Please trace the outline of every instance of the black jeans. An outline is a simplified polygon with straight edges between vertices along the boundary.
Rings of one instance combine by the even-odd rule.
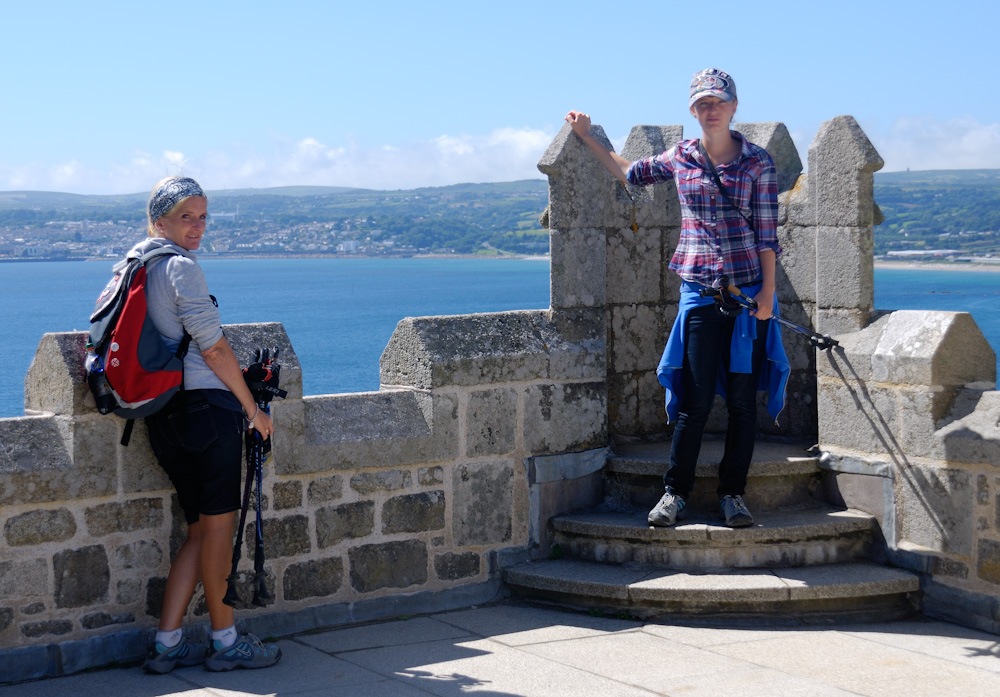
[[[729,373],[731,339],[736,319],[724,317],[713,304],[695,307],[689,312],[685,326],[685,356],[683,368],[683,393],[673,437],[668,469],[664,477],[665,489],[687,499],[693,487],[697,462],[705,426],[713,404],[721,365],[726,367],[728,424],[724,454],[719,467],[718,495],[742,495],[745,491],[748,470],[752,457],[756,432],[756,413],[758,377],[765,354],[765,338],[769,320],[757,321],[757,334],[753,344],[752,373]]]

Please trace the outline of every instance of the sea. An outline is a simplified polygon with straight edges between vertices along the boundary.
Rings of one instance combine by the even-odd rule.
[[[200,261],[213,294],[218,298],[223,323],[282,322],[302,366],[304,394],[315,395],[377,390],[379,386],[379,358],[399,320],[405,317],[548,308],[549,304],[549,261],[544,258],[258,258],[226,259],[202,257]],[[86,330],[94,302],[110,276],[112,260],[104,261],[0,262],[0,297],[4,310],[5,371],[0,382],[0,418],[24,415],[24,379],[43,333]],[[875,272],[875,304],[878,309],[945,310],[970,312],[996,353],[1000,353],[1000,270],[901,268],[877,268]]]

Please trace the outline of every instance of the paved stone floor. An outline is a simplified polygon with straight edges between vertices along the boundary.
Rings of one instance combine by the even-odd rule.
[[[781,628],[729,628],[684,626],[605,618],[509,603],[303,635],[279,640],[284,655],[279,665],[263,670],[215,674],[198,667],[179,669],[165,676],[148,676],[138,667],[105,670],[0,688],[0,697],[152,697],[313,696],[390,697],[479,695],[485,697],[633,697],[664,694],[678,697],[725,696],[827,697],[857,695],[901,697],[1000,696],[1000,637],[950,624],[925,620],[876,624]]]

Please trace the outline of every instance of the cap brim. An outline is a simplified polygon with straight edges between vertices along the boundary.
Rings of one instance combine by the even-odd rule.
[[[689,106],[693,106],[698,100],[710,96],[716,97],[726,102],[732,101],[733,95],[727,92],[719,90],[704,90],[690,97]]]

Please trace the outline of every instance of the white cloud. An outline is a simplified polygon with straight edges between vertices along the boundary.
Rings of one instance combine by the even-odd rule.
[[[896,120],[886,133],[877,133],[869,136],[885,162],[884,171],[954,169],[991,169],[1000,168],[1000,123],[981,123],[970,116],[943,121],[932,117],[903,117]]]
[[[503,128],[484,135],[444,135],[428,140],[366,147],[350,139],[345,145],[330,146],[311,136],[295,141],[273,139],[268,152],[241,144],[196,154],[165,149],[158,157],[136,150],[129,160],[100,167],[72,160],[50,168],[33,165],[10,167],[0,163],[0,189],[30,189],[109,194],[147,191],[162,176],[181,173],[196,177],[210,189],[257,188],[292,185],[322,185],[382,189],[404,189],[462,183],[507,181],[541,177],[536,165],[555,133],[529,129]]]

